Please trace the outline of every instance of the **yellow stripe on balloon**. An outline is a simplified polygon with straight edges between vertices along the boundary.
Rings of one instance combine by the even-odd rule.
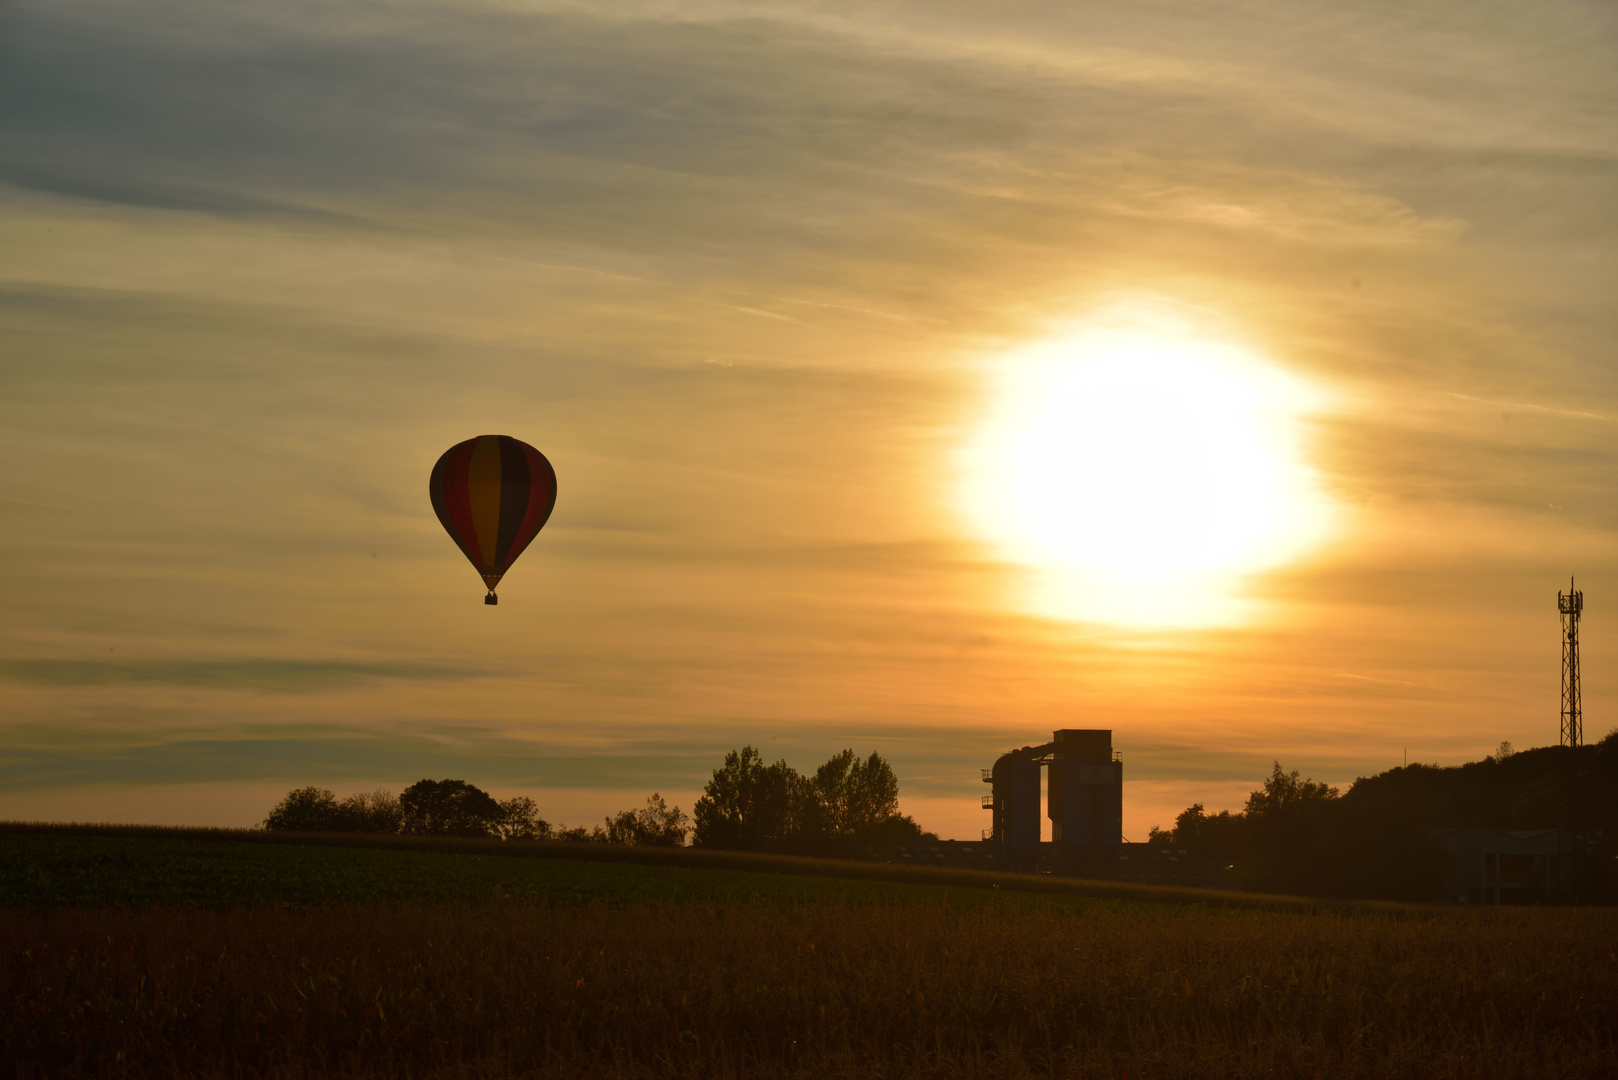
[[[480,438],[472,453],[468,473],[470,510],[483,566],[491,568],[495,561],[501,505],[501,453],[497,437],[487,436]]]

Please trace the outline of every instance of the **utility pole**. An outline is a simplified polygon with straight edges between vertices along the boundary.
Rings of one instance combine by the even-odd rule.
[[[1561,617],[1562,641],[1562,667],[1560,733],[1559,745],[1578,749],[1582,744],[1582,697],[1580,683],[1578,629],[1583,607],[1583,594],[1574,587],[1574,582],[1571,577],[1569,592],[1558,594],[1558,604]]]

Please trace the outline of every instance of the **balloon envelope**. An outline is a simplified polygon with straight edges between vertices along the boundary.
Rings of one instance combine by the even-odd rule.
[[[444,453],[433,468],[428,486],[432,505],[443,526],[482,577],[489,591],[486,603],[495,603],[494,587],[551,516],[558,487],[554,471],[545,456],[531,446],[507,435],[485,435],[457,444]]]

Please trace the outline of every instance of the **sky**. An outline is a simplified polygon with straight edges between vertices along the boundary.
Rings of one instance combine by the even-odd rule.
[[[978,838],[982,767],[1060,727],[1109,727],[1125,764],[1125,835],[1137,841],[1191,802],[1236,808],[1276,762],[1340,786],[1408,760],[1451,764],[1558,739],[1559,591],[1575,573],[1588,605],[1583,630],[1587,738],[1617,727],[1613,628],[1618,595],[1618,12],[1606,3],[743,3],[305,2],[13,0],[0,6],[0,728],[0,818],[251,825],[290,787],[313,783],[344,793],[449,776],[536,800],[549,819],[585,825],[658,791],[687,808],[727,750],[749,743],[806,771],[846,746],[893,762],[905,811],[946,837]],[[559,474],[555,515],[504,581],[497,608],[430,511],[426,477],[451,443],[496,432],[533,443]]]

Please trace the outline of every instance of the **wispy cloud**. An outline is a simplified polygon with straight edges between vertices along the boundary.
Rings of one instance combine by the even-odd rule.
[[[122,661],[47,659],[0,660],[0,679],[51,687],[91,687],[149,685],[288,693],[316,692],[352,686],[375,680],[439,681],[474,678],[487,673],[473,669],[422,664],[263,659],[223,660],[136,660]]]
[[[1551,415],[1611,422],[1616,417],[1583,411],[1561,408],[1540,404],[1494,400],[1451,392],[1450,397],[1502,409],[1542,413]]]

